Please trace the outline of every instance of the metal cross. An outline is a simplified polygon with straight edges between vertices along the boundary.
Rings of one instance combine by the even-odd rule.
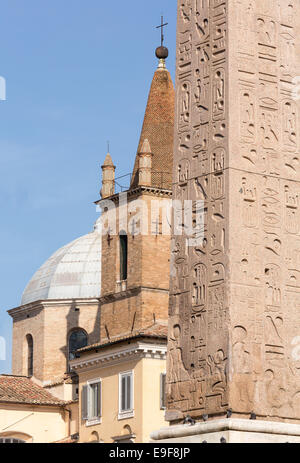
[[[164,23],[164,19],[162,15],[161,17],[161,25],[156,27],[157,29],[161,29],[161,46],[163,46],[164,40],[164,27],[168,25],[168,23]]]

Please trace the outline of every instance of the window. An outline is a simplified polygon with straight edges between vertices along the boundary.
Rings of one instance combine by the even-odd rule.
[[[119,376],[119,419],[127,418],[134,416],[133,393],[133,371],[122,373]]]
[[[88,342],[88,337],[85,331],[81,329],[78,329],[74,331],[73,330],[69,337],[69,360],[71,360],[75,358],[75,354],[78,349],[82,348],[87,346]]]
[[[82,391],[82,419],[86,421],[88,426],[98,424],[101,422],[102,410],[102,384],[100,379],[96,380],[88,381],[87,385],[83,386]]]
[[[120,280],[122,281],[127,280],[128,266],[128,239],[127,235],[123,232],[121,232],[120,237]]]
[[[33,339],[32,335],[28,334],[26,337],[27,343],[27,375],[28,377],[32,377],[33,375]]]
[[[160,407],[162,410],[166,409],[166,373],[162,373],[160,376]]]
[[[13,444],[24,443],[26,442],[19,439],[12,438],[6,437],[8,438],[0,438],[0,444]]]

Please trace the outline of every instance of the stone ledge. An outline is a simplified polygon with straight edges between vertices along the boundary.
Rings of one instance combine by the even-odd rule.
[[[162,428],[159,430],[152,433],[150,437],[152,442],[163,441],[178,439],[178,442],[183,441],[187,438],[194,438],[196,443],[202,435],[205,440],[208,435],[212,435],[216,433],[232,432],[245,433],[251,434],[254,438],[254,435],[270,436],[295,437],[300,443],[300,425],[296,424],[281,423],[277,422],[239,419],[223,419],[202,423],[198,423],[194,425],[178,425]],[[250,441],[254,442],[253,437]]]

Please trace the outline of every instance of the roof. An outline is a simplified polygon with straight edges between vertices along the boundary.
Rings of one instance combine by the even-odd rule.
[[[155,72],[150,90],[140,139],[132,177],[131,188],[135,188],[138,184],[138,178],[139,158],[138,154],[142,152],[142,146],[145,140],[148,140],[153,155],[152,160],[152,186],[159,188],[172,189],[173,153],[174,127],[175,95],[173,83],[169,71],[165,69],[159,69]]]
[[[71,436],[65,437],[65,438],[55,442],[53,443],[57,444],[73,444],[78,442],[79,436],[77,435],[73,435],[75,436]]]
[[[101,293],[101,251],[102,237],[98,226],[93,232],[79,238],[63,247],[54,253],[40,268],[31,279],[23,294],[21,305],[23,305],[41,300],[56,299],[99,298]]]
[[[103,166],[104,168],[105,166],[108,167],[106,166],[114,167],[114,166],[110,153],[107,153]]]
[[[144,329],[139,330],[135,330],[130,333],[125,334],[120,336],[113,337],[109,339],[107,338],[101,342],[79,349],[78,351],[83,353],[88,351],[105,347],[125,341],[130,340],[141,338],[149,338],[156,339],[167,340],[168,332],[168,326],[161,324],[155,324],[151,326]]]
[[[10,403],[29,404],[40,405],[63,406],[68,402],[60,400],[52,395],[42,387],[34,383],[31,379],[22,376],[4,375],[0,375],[0,403]]]

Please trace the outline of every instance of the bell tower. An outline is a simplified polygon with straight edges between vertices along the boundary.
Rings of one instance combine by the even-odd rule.
[[[168,49],[159,47],[156,51],[159,64],[152,81],[145,116],[130,184],[127,191],[119,194],[113,190],[111,176],[114,167],[112,162],[106,163],[111,184],[105,183],[103,175],[102,199],[98,203],[102,209],[103,229],[107,229],[102,238],[102,279],[101,302],[101,340],[125,335],[151,326],[156,323],[167,323],[168,299],[169,295],[170,223],[163,227],[163,208],[170,206],[172,191],[173,145],[174,121],[174,87],[165,63],[168,53]],[[114,218],[113,225],[109,224],[110,217]],[[107,182],[107,173],[105,169],[105,182]]]

